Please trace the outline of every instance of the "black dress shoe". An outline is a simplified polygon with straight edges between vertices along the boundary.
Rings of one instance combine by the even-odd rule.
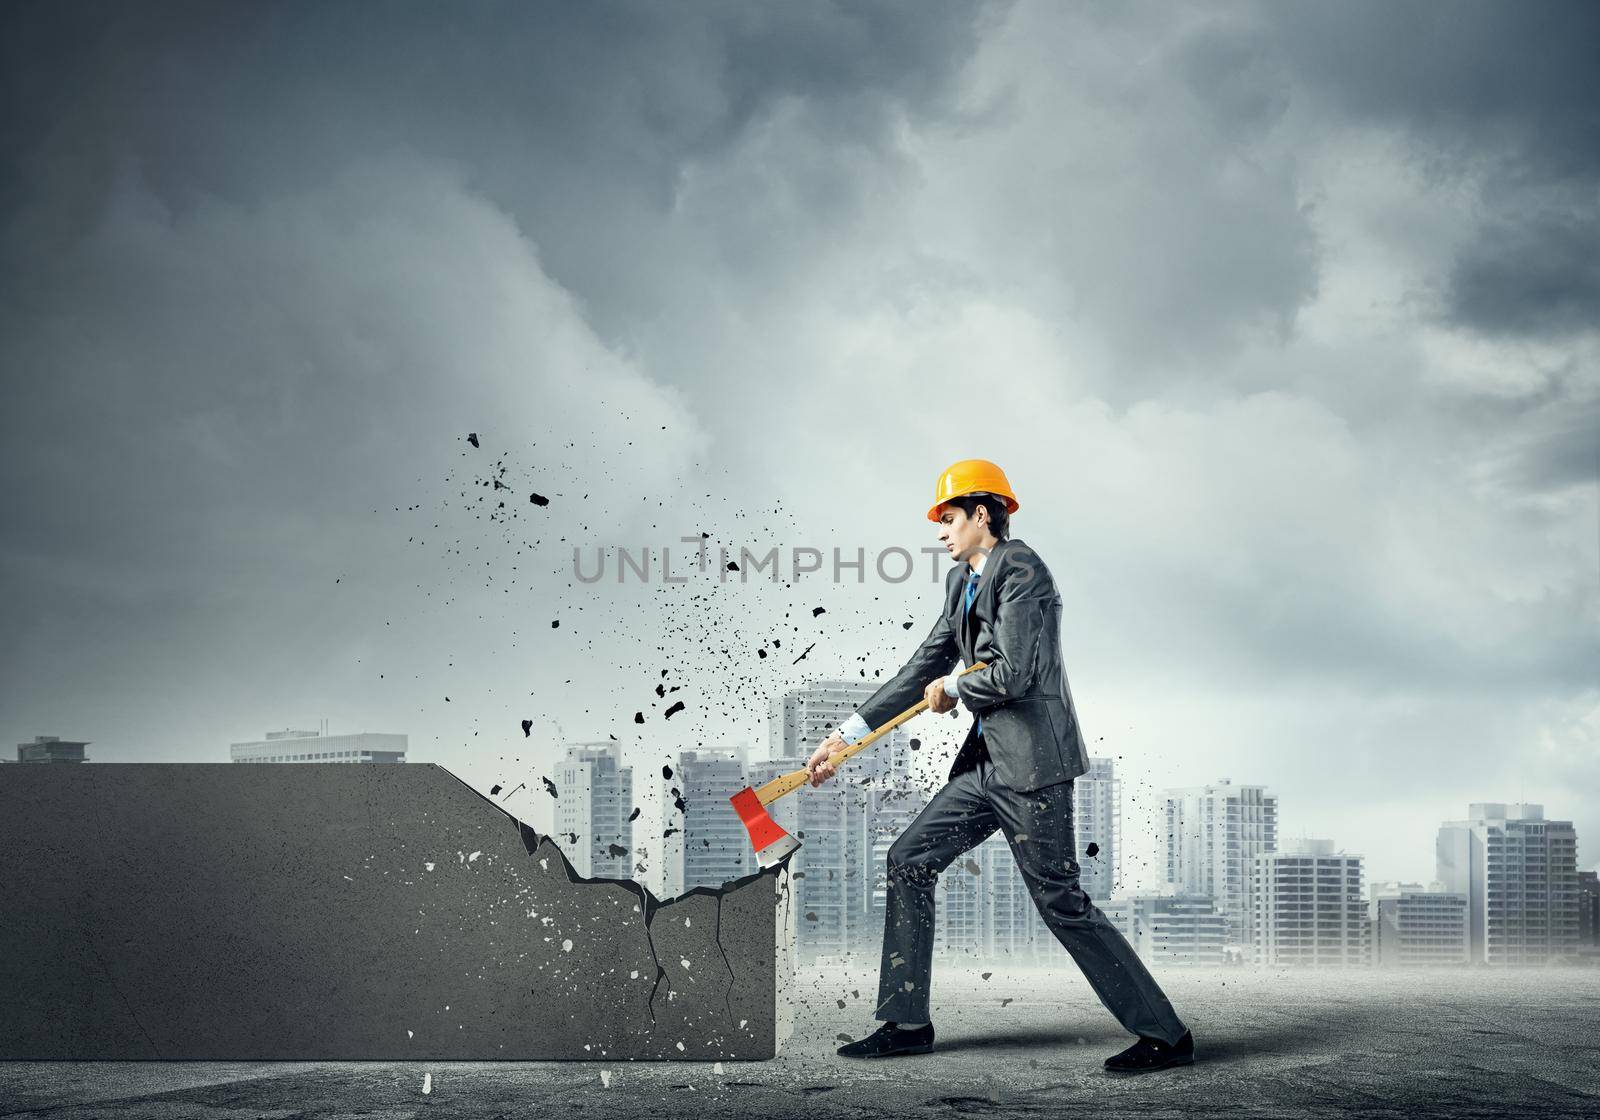
[[[1123,1051],[1105,1060],[1104,1065],[1108,1071],[1120,1073],[1144,1073],[1179,1065],[1193,1064],[1194,1046],[1191,1032],[1186,1031],[1176,1044],[1169,1044],[1156,1038],[1143,1037]]]
[[[919,1028],[909,1030],[899,1028],[894,1022],[887,1022],[871,1035],[838,1048],[837,1053],[842,1056],[854,1058],[877,1058],[908,1054],[925,1054],[933,1051],[934,1029],[931,1022]]]

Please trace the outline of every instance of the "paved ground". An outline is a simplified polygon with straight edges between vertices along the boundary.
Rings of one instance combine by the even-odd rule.
[[[1302,974],[1168,969],[1158,975],[1198,1040],[1197,1065],[1126,1080],[1106,1075],[1100,1062],[1127,1041],[1076,975],[996,971],[991,979],[945,967],[934,974],[938,1048],[932,1056],[850,1063],[833,1055],[836,1035],[868,1029],[872,975],[833,969],[805,976],[796,1033],[773,1062],[709,1064],[521,1063],[0,1063],[0,1117],[318,1118],[388,1120],[435,1115],[471,1117],[606,1116],[938,1117],[969,1112],[992,1117],[1081,1114],[1151,1117],[1389,1115],[1536,1116],[1543,1120],[1600,1115],[1600,971]]]

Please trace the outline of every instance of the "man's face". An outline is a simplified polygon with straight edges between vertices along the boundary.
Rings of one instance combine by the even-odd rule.
[[[970,517],[960,508],[947,503],[940,511],[938,538],[955,561],[968,561],[976,555],[976,551],[985,540],[988,529],[986,512],[979,506]]]

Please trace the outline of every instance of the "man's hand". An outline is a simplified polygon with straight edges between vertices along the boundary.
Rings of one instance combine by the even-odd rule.
[[[848,745],[836,729],[822,742],[807,762],[806,768],[810,773],[810,784],[815,788],[833,776],[837,769],[833,756],[845,749]]]
[[[941,677],[936,679],[928,684],[925,689],[925,697],[930,711],[936,713],[943,713],[953,710],[957,704],[956,698],[948,695],[945,690],[945,678]]]

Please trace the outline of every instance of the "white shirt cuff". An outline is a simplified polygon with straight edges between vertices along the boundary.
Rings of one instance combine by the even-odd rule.
[[[852,745],[870,733],[871,729],[858,713],[852,713],[839,728],[839,733],[846,743]]]
[[[959,699],[958,686],[959,674],[952,673],[945,676],[943,683],[944,690],[947,696]]]

